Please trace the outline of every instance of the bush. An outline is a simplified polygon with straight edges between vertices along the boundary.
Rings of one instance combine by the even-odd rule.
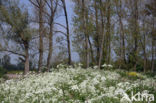
[[[129,78],[130,79],[135,80],[140,79],[144,79],[146,77],[141,74],[136,72],[130,72],[128,73],[127,74]]]
[[[6,69],[5,69],[2,67],[0,67],[0,79],[2,77],[7,73]]]
[[[137,77],[139,75],[135,72],[130,72],[129,71],[128,76]]]

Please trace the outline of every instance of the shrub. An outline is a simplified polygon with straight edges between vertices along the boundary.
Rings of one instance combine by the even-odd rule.
[[[128,73],[127,74],[130,80],[131,79],[135,80],[140,79],[144,79],[146,77],[141,74],[136,72],[130,72]]]
[[[5,69],[2,67],[0,67],[0,79],[2,77],[7,73],[6,69]]]
[[[137,77],[138,74],[135,72],[130,72],[129,71],[128,76]]]

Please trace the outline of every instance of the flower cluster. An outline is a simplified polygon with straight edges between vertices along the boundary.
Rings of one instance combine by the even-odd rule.
[[[134,80],[136,81],[129,80],[125,80],[120,74],[115,71],[107,71],[91,69],[82,69],[80,65],[77,67],[72,68],[72,67],[64,69],[62,68],[64,67],[61,63],[57,68],[61,68],[59,71],[54,71],[50,73],[38,74],[30,74],[25,77],[25,78],[17,80],[14,79],[5,81],[5,82],[0,84],[0,102],[9,103],[7,102],[16,103],[37,103],[41,102],[46,103],[56,103],[60,102],[79,103],[95,103],[108,102],[117,103],[117,101],[121,102],[126,100],[122,100],[121,97],[126,96],[127,93],[131,90],[135,90],[135,88],[139,88],[141,84],[145,87],[149,86],[156,87],[156,80],[151,78],[147,78],[147,77],[143,80]]]
[[[114,67],[110,64],[103,64],[102,67],[105,68],[112,68]]]

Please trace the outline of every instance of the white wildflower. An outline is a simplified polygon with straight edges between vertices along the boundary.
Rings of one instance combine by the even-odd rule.
[[[110,64],[106,65],[110,68],[114,67]]]
[[[74,85],[70,88],[73,90],[79,90],[79,87],[76,85]]]
[[[98,69],[98,66],[97,65],[92,68],[94,69]]]
[[[120,95],[124,96],[125,92],[124,90],[120,88],[121,89],[116,89],[114,93],[116,94],[114,95]]]
[[[107,67],[107,64],[103,64],[102,67]]]
[[[103,75],[101,78],[101,81],[105,81],[106,79]]]

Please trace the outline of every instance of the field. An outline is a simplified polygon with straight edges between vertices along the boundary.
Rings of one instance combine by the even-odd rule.
[[[5,103],[147,103],[148,101],[152,101],[149,103],[155,103],[154,100],[153,96],[156,97],[156,76],[152,77],[134,72],[128,72],[120,70],[112,70],[114,69],[108,70],[99,70],[91,68],[85,69],[84,69],[79,65],[80,66],[70,67],[66,67],[63,65],[59,65],[53,72],[47,73],[43,73],[39,74],[31,73],[19,79],[13,79],[5,81],[1,80],[0,89],[0,102]],[[136,97],[135,98],[131,98],[133,92],[134,96],[136,94],[140,95],[140,98]]]

